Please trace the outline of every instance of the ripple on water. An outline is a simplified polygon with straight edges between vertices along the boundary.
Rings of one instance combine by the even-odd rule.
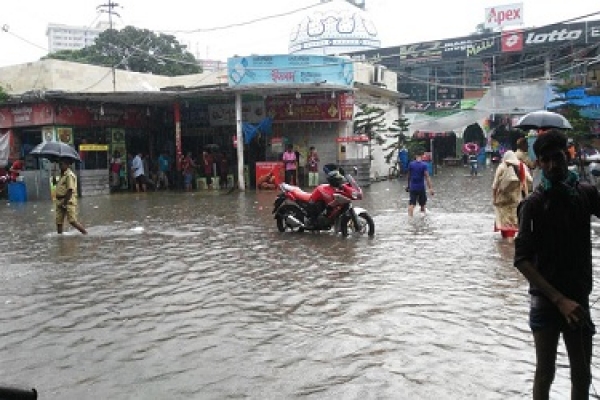
[[[343,238],[330,232],[318,234],[280,234],[270,212],[275,193],[217,194],[151,193],[81,199],[81,217],[91,233],[85,237],[71,230],[60,238],[54,232],[52,209],[31,202],[20,208],[0,207],[0,226],[8,240],[0,243],[5,262],[0,265],[0,336],[0,371],[6,384],[35,388],[46,398],[90,398],[100,393],[107,398],[241,398],[274,399],[301,397],[320,399],[500,399],[529,397],[535,357],[527,324],[527,283],[512,266],[513,246],[493,232],[493,214],[490,203],[491,170],[478,179],[463,178],[463,171],[449,169],[434,178],[436,192],[425,215],[406,216],[407,197],[402,184],[384,181],[367,188],[363,206],[372,213],[376,224],[375,238]],[[563,349],[552,395],[567,397],[569,386]],[[599,261],[600,238],[593,234],[594,262]]]

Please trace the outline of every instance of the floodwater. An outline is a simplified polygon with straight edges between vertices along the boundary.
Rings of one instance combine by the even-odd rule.
[[[343,238],[332,233],[279,234],[270,212],[275,192],[171,192],[131,193],[79,199],[81,220],[90,229],[87,237],[71,229],[61,237],[55,233],[52,203],[45,201],[0,205],[0,255],[0,385],[37,389],[41,399],[504,399],[529,398],[534,366],[533,344],[527,324],[527,283],[512,266],[513,246],[493,231],[493,211],[490,203],[491,169],[485,170],[479,178],[468,178],[467,168],[455,167],[443,170],[433,178],[435,192],[426,215],[407,218],[405,182],[384,181],[370,185],[361,204],[375,217],[376,237]],[[569,398],[568,363],[561,343],[557,376],[553,388],[552,399]],[[600,238],[594,233],[594,262],[600,267]],[[600,365],[594,361],[594,389],[600,390]],[[592,314],[598,324],[599,304],[595,305]]]

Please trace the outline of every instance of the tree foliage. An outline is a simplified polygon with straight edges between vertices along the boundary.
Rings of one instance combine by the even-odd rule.
[[[394,141],[384,148],[384,152],[388,152],[385,156],[385,161],[389,164],[394,157],[394,153],[398,150],[404,145],[407,140],[406,132],[408,132],[410,124],[408,123],[408,119],[402,114],[398,119],[393,121],[391,126],[387,129],[392,133],[385,135],[389,138],[395,139]]]
[[[385,111],[379,107],[366,104],[359,104],[359,109],[355,115],[353,125],[355,134],[366,134],[369,140],[369,156],[372,161],[372,146],[373,142],[379,145],[383,145],[386,141],[383,133],[388,131],[387,125],[385,119]]]
[[[10,96],[9,95],[5,90],[4,88],[0,86],[0,103],[3,103],[7,101]]]
[[[110,29],[101,33],[96,40],[94,45],[78,50],[68,50],[51,53],[43,58],[48,58],[116,68],[130,71],[167,76],[176,76],[197,73],[202,71],[193,55],[186,50],[186,46],[179,43],[173,35],[158,34],[146,29],[138,29],[130,25],[120,30]]]

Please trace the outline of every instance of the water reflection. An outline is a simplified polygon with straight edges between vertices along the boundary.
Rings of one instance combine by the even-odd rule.
[[[369,187],[363,205],[375,217],[376,237],[344,239],[331,233],[279,234],[271,213],[275,192],[223,193],[212,192],[127,194],[81,199],[81,216],[90,233],[84,237],[72,230],[60,237],[56,234],[51,204],[42,202],[0,206],[0,224],[5,240],[0,243],[4,261],[0,267],[1,372],[5,384],[37,388],[45,398],[195,398],[210,399],[239,398],[392,399],[471,398],[500,399],[529,397],[534,357],[526,319],[527,307],[526,282],[512,266],[513,247],[493,232],[493,214],[490,202],[491,171],[476,178],[467,177],[461,167],[444,171],[433,180],[436,190],[425,215],[407,216],[408,197],[401,182],[380,182]],[[568,374],[563,356],[552,398],[568,398]],[[600,240],[594,235],[594,262],[599,262],[597,250]]]

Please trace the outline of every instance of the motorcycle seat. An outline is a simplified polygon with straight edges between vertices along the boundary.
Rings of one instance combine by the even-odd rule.
[[[294,196],[299,200],[304,202],[308,202],[311,196],[311,193],[308,193],[300,189],[297,189],[293,191]]]

